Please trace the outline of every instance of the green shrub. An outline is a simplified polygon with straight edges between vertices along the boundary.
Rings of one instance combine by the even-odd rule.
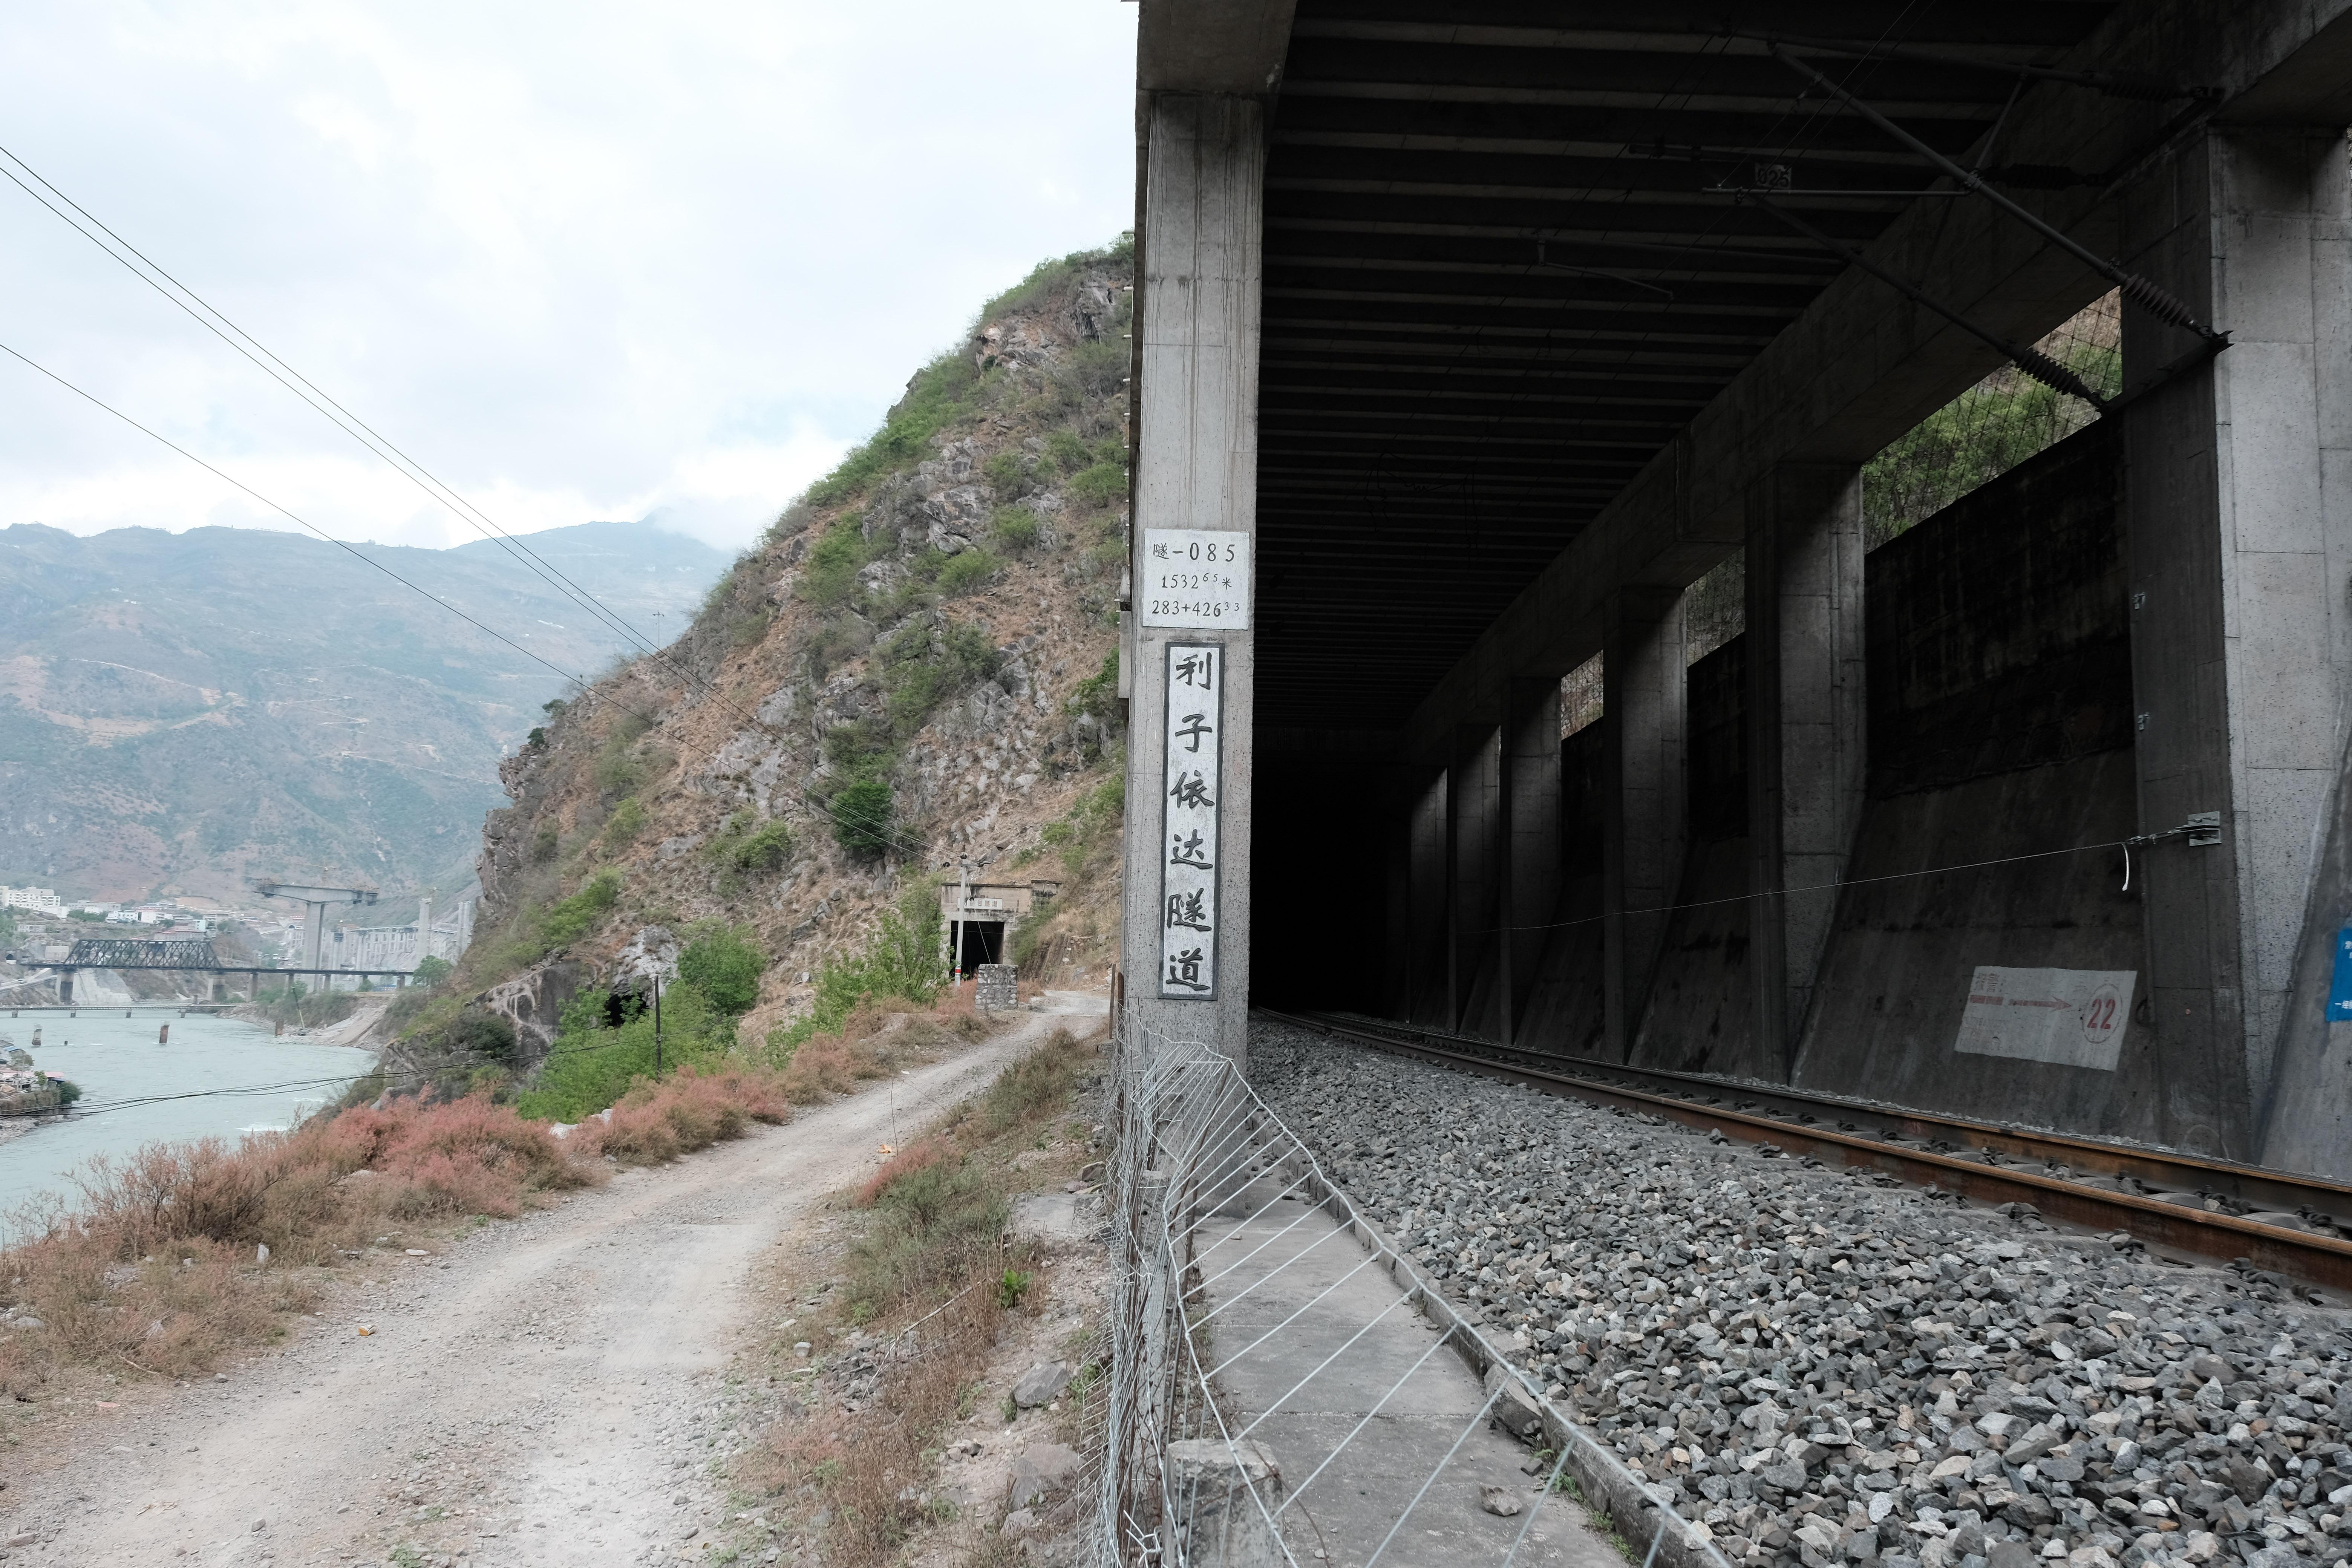
[[[882,1220],[854,1247],[848,1298],[854,1310],[866,1319],[968,1272],[976,1255],[995,1249],[1010,1215],[1010,1202],[980,1165],[933,1163],[908,1172],[882,1188],[875,1203]]]
[[[951,597],[972,592],[985,584],[997,571],[1001,563],[998,558],[983,548],[974,547],[953,556],[941,567],[936,581],[940,593]]]
[[[742,873],[762,873],[779,870],[788,862],[792,838],[787,824],[780,818],[761,825],[749,809],[735,812],[703,847],[704,856],[726,870]]]
[[[503,1016],[482,1009],[470,1009],[430,1028],[419,1030],[413,1039],[418,1055],[427,1059],[436,1058],[463,1064],[509,1065],[514,1058],[519,1040],[512,1023]]]
[[[1019,452],[1006,450],[994,455],[982,465],[982,474],[1002,500],[1012,500],[1026,490],[1028,477],[1027,469]]]
[[[769,961],[758,946],[753,930],[748,926],[733,926],[716,921],[704,923],[692,930],[678,959],[678,981],[693,985],[716,1011],[732,1017],[749,1011],[757,1003],[760,979]]]
[[[1000,546],[1014,554],[1024,553],[1036,544],[1040,532],[1040,524],[1035,512],[1024,507],[1004,509],[993,515],[991,534]]]
[[[873,479],[921,459],[938,431],[968,411],[967,400],[982,377],[970,357],[959,350],[940,354],[911,380],[904,396],[887,414],[882,429],[846,456],[832,473],[810,487],[802,499],[803,504],[817,507],[834,506],[860,493]]]
[[[1115,647],[1106,657],[1097,672],[1076,683],[1065,704],[1065,711],[1074,715],[1087,715],[1107,722],[1115,720],[1118,714],[1118,652]]]
[[[844,518],[828,529],[809,550],[798,585],[799,595],[806,602],[823,607],[833,607],[847,604],[856,594],[858,572],[873,558],[858,524]]]
[[[1091,450],[1084,440],[1072,432],[1063,430],[1051,433],[1046,438],[1046,457],[1063,474],[1075,474],[1090,466],[1095,460]]]
[[[935,637],[927,625],[911,625],[884,647],[880,672],[886,711],[896,737],[911,737],[940,704],[995,672],[1002,661],[986,634],[977,625],[951,622]]]
[[[608,868],[596,872],[579,891],[544,910],[538,918],[538,933],[546,950],[563,945],[584,936],[616,902],[622,883],[618,872]]]
[[[428,956],[417,962],[412,973],[410,985],[429,990],[442,984],[454,971],[455,966],[450,961],[436,956]]]
[[[878,858],[892,847],[890,828],[894,802],[890,785],[881,779],[868,778],[855,780],[835,795],[829,805],[836,840],[845,851],[857,858]]]
[[[1106,508],[1124,500],[1128,493],[1128,475],[1124,466],[1109,462],[1098,462],[1073,475],[1067,484],[1072,497],[1085,506],[1097,509]]]
[[[646,826],[648,819],[646,811],[641,801],[634,795],[625,798],[616,806],[605,824],[603,840],[608,848],[616,851],[633,843]]]
[[[945,980],[941,957],[942,927],[936,884],[925,880],[909,886],[878,924],[875,935],[856,957],[821,963],[815,977],[814,1005],[810,1014],[793,1024],[771,1031],[766,1041],[772,1055],[784,1058],[814,1034],[836,1030],[859,1004],[869,998],[897,998],[926,1005],[935,999]]]
[[[560,850],[560,831],[553,822],[542,822],[535,828],[530,849],[530,858],[533,864],[549,864],[556,858]]]
[[[604,1025],[609,992],[593,991],[581,994],[564,1009],[558,1037],[532,1083],[516,1099],[517,1109],[523,1117],[575,1123],[613,1105],[638,1080],[653,1078],[655,1063],[655,1017],[650,1008],[636,1012],[616,1028]],[[725,1054],[734,1037],[731,1019],[717,1012],[696,985],[683,981],[664,988],[661,999],[662,1022],[661,1062],[665,1078],[684,1065],[708,1063]]]

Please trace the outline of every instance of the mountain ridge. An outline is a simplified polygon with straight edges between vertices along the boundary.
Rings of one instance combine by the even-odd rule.
[[[490,539],[440,551],[369,543],[345,549],[302,534],[236,528],[120,529],[85,537],[36,522],[0,528],[0,882],[35,882],[81,899],[239,894],[250,875],[368,883],[393,891],[453,890],[466,880],[473,829],[499,801],[498,760],[524,738],[571,673],[593,679],[625,640]],[[595,521],[519,537],[562,574],[606,603],[686,617],[726,565],[726,555],[687,536]],[[450,614],[453,605],[515,640],[510,647]]]

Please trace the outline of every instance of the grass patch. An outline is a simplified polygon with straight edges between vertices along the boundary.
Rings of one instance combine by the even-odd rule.
[[[843,1322],[899,1329],[899,1334],[865,1341],[883,1369],[866,1415],[844,1424],[821,1407],[778,1424],[740,1463],[737,1484],[758,1493],[790,1496],[785,1505],[820,1542],[818,1552],[829,1568],[878,1568],[901,1559],[909,1542],[950,1515],[925,1501],[946,1435],[979,1406],[1008,1315],[1041,1310],[1046,1294],[1040,1263],[1025,1245],[1005,1243],[1003,1230],[1018,1182],[1012,1160],[1033,1141],[1030,1128],[1066,1113],[1076,1079],[1098,1058],[1096,1047],[1060,1031],[1006,1070],[1013,1086],[966,1103],[887,1162],[854,1197],[866,1217],[834,1310]],[[982,1530],[971,1537],[976,1561],[992,1561],[1001,1538]],[[798,1327],[784,1335],[821,1339],[821,1332]]]

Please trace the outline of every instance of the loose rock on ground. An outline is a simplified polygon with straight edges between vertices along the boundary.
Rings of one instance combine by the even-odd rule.
[[[1353,1199],[1433,1281],[1485,1322],[1558,1404],[1706,1528],[1734,1563],[1870,1563],[1887,1568],[2118,1568],[2242,1562],[2252,1568],[2292,1568],[2352,1560],[2352,1342],[2344,1310],[2305,1301],[2267,1273],[2165,1264],[2128,1237],[2061,1236],[2026,1211],[1979,1209],[1863,1173],[1773,1155],[1650,1117],[1540,1096],[1487,1079],[1335,1044],[1309,1031],[1261,1021],[1252,1030],[1252,1079]]]

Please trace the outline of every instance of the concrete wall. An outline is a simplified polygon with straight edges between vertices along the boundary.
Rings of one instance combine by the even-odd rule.
[[[2120,446],[2113,428],[2094,426],[1986,486],[1872,554],[1866,562],[1867,796],[1817,984],[1801,1023],[1794,1078],[1802,1085],[1990,1118],[2033,1114],[2084,1130],[2192,1140],[2204,1134],[2197,1103],[2212,1083],[2193,1063],[2158,1063],[2147,1026],[2134,1023],[2115,1073],[1957,1054],[1953,1048],[1970,978],[1978,964],[2143,971],[2138,898],[2123,893],[2118,852],[2016,859],[2134,833],[2129,617],[2119,522]],[[1690,859],[1633,1059],[1655,1067],[1776,1079],[1785,1065],[1746,1011],[1751,905],[1740,867],[1748,848],[1741,768],[1745,636],[1690,668]],[[1984,861],[2010,862],[1938,877],[1915,873]]]

